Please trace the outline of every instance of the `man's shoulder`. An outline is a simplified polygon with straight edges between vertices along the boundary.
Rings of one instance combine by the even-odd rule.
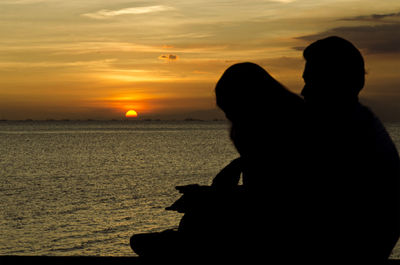
[[[385,126],[384,126],[382,122],[378,117],[369,107],[359,103],[356,108],[355,114],[355,118],[357,119],[365,125],[370,127],[370,128],[375,130],[377,132],[382,132],[380,133],[386,132]]]
[[[398,153],[394,143],[388,132],[385,127],[381,120],[377,117],[369,107],[360,104],[359,109],[359,114],[360,114],[359,118],[364,121],[367,126],[363,128],[370,132],[366,132],[371,136],[373,136],[375,145],[377,150],[384,153],[391,153],[398,157]]]
[[[376,119],[380,120],[379,119],[369,107],[364,105],[360,103],[358,103],[355,108],[355,112],[354,110],[355,116],[356,118],[369,120],[372,121]]]

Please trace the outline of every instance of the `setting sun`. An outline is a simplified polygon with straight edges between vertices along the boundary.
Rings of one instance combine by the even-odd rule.
[[[134,110],[130,110],[126,112],[126,115],[125,113],[126,118],[134,118],[138,117],[138,115],[136,111]]]

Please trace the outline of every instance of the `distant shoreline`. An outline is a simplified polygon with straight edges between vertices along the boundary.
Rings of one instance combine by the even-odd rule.
[[[0,123],[12,122],[23,123],[37,122],[42,123],[42,122],[51,123],[57,123],[61,122],[65,123],[72,122],[70,123],[79,122],[104,122],[127,123],[135,123],[158,122],[230,122],[226,119],[217,118],[209,119],[186,118],[184,119],[163,119],[153,118],[155,119],[149,118],[139,118],[135,119],[37,119],[39,120],[33,119],[16,120],[6,119],[0,119]],[[385,124],[399,123],[400,121],[387,120],[389,121],[381,121]]]
[[[52,119],[38,120],[32,119],[16,120],[0,119],[0,122],[129,122],[127,123],[134,122],[226,122],[229,120],[225,119],[221,119],[217,118],[211,119],[199,119],[195,118],[175,119],[152,119],[148,118],[144,119],[138,119],[140,118],[136,119],[83,119]]]

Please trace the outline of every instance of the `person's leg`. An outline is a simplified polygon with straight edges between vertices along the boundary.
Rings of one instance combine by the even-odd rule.
[[[133,251],[141,257],[152,259],[164,259],[177,256],[181,252],[180,247],[182,244],[179,232],[171,229],[160,232],[155,233],[151,233],[137,234],[132,236],[130,240],[130,245]]]

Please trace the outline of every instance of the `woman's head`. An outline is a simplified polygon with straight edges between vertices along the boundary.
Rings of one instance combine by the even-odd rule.
[[[273,78],[261,67],[256,64],[247,62],[233,65],[226,70],[217,83],[215,89],[217,105],[225,112],[227,118],[231,121],[260,117],[265,110],[269,109],[277,104],[281,96],[283,96],[287,93],[289,93],[282,85]]]
[[[288,112],[292,101],[293,94],[287,90],[278,82],[267,73],[263,68],[256,64],[252,63],[239,63],[228,68],[224,73],[218,82],[215,89],[217,105],[224,111],[227,118],[231,121],[232,125],[230,134],[231,138],[237,149],[242,156],[249,153],[255,148],[261,144],[270,133],[265,127],[266,123],[276,125],[279,120],[286,121]]]

